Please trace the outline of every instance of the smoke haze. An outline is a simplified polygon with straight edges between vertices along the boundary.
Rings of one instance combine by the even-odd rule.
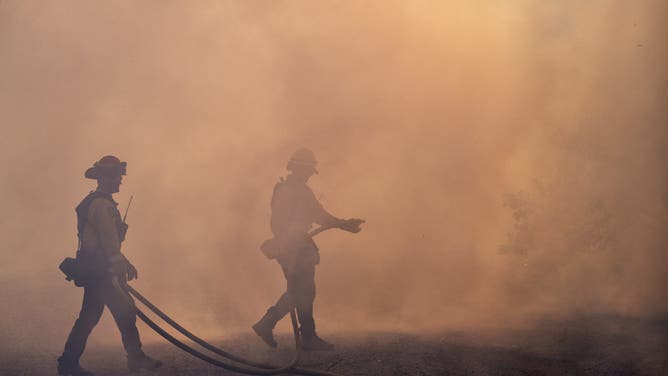
[[[321,331],[390,329],[415,331],[433,328],[511,325],[529,317],[605,313],[645,317],[666,314],[668,193],[665,164],[668,156],[666,3],[661,1],[612,2],[542,1],[523,0],[511,2],[345,1],[52,2],[0,1],[0,110],[3,214],[0,229],[1,249],[0,336],[28,347],[41,335],[60,347],[78,311],[82,292],[65,282],[56,265],[76,250],[75,206],[96,184],[83,178],[84,170],[106,153],[128,162],[128,173],[116,198],[122,209],[134,195],[123,251],[140,270],[135,287],[188,328],[213,335],[249,328],[281,294],[286,284],[278,266],[261,255],[258,245],[269,236],[269,199],[292,151],[304,145],[317,153],[320,173],[309,183],[323,204],[333,215],[367,219],[361,234],[330,231],[317,237],[323,260],[317,270],[316,320]],[[118,339],[107,313],[98,332]]]

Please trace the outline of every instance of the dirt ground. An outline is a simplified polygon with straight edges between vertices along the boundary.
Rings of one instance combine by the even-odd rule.
[[[304,354],[300,366],[333,372],[343,375],[662,375],[668,374],[668,319],[640,320],[615,317],[599,317],[565,322],[543,322],[534,329],[435,333],[419,335],[415,334],[383,332],[359,333],[347,335],[331,333],[323,336],[337,345],[336,351]],[[209,365],[166,343],[153,343],[145,346],[146,352],[164,362],[164,367],[150,375],[231,375],[235,374]],[[42,350],[26,351],[4,348],[0,357],[0,374],[8,376],[21,375],[55,375],[56,354]],[[210,339],[212,343],[247,357],[274,363],[286,362],[292,357],[291,339],[287,334],[278,336],[279,349],[273,350],[266,347],[255,337],[249,334],[227,339]],[[124,354],[119,344],[111,347],[89,346],[81,363],[97,375],[127,375]]]

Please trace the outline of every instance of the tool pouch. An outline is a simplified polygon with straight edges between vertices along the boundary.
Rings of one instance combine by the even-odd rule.
[[[268,259],[272,260],[276,258],[280,253],[280,247],[277,240],[274,238],[272,238],[265,241],[261,244],[260,248],[262,252]]]
[[[75,280],[75,285],[82,286],[76,282],[80,279],[79,275],[80,269],[78,260],[74,258],[67,257],[60,263],[59,268],[65,275],[67,281]]]
[[[59,268],[65,275],[67,281],[74,281],[75,286],[81,287],[102,278],[106,275],[106,268],[103,260],[98,257],[82,256],[80,250],[77,254],[77,258],[66,257],[59,266]]]

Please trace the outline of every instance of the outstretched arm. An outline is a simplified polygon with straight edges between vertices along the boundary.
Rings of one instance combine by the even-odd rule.
[[[362,230],[360,225],[366,221],[356,218],[345,219],[341,219],[334,216],[325,210],[323,206],[318,202],[316,200],[317,207],[316,212],[318,213],[316,217],[316,223],[324,227],[335,227],[352,233],[356,233]]]
[[[334,216],[324,209],[320,203],[317,203],[315,223],[324,227],[338,227],[339,223],[343,220]]]

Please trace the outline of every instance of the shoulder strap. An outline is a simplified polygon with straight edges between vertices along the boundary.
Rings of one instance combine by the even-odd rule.
[[[280,177],[279,182],[276,183],[273,189],[272,196],[270,204],[273,207],[274,200],[276,196],[276,194],[280,187],[284,186],[286,181],[283,177]]]
[[[101,198],[106,199],[114,203],[113,198],[109,194],[97,191],[93,191],[87,195],[75,209],[77,217],[77,235],[79,240],[79,244],[78,248],[81,249],[83,232],[88,216],[90,205],[94,199]]]

